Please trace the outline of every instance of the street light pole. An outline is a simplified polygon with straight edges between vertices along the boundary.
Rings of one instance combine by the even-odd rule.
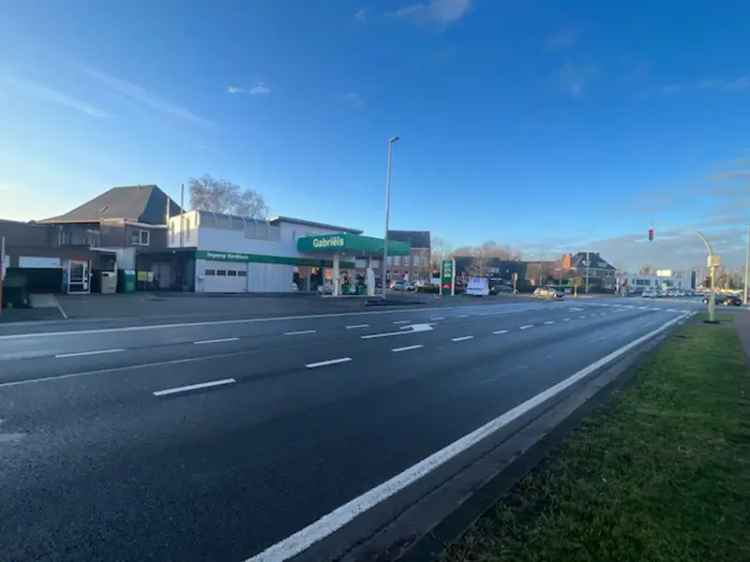
[[[746,257],[745,270],[744,283],[743,300],[743,304],[747,305],[749,296],[748,293],[748,280],[750,276],[750,224],[748,227],[748,238],[746,248]]]
[[[589,292],[589,282],[590,252],[586,251],[586,266],[585,287],[585,293],[588,294]]]
[[[398,135],[388,139],[387,146],[387,167],[385,191],[385,219],[384,250],[381,268],[383,299],[386,299],[386,278],[388,251],[389,220],[390,206],[390,191],[392,160],[392,147],[399,139]]]
[[[707,264],[709,268],[709,276],[711,285],[711,289],[708,302],[709,323],[716,323],[715,316],[715,298],[716,276],[716,269],[718,265],[718,256],[714,256],[714,254],[711,245],[702,233],[696,231],[696,233],[704,243],[708,252],[708,259]]]

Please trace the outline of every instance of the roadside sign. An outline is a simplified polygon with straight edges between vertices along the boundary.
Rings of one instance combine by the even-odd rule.
[[[454,296],[455,292],[455,260],[451,259],[442,260],[441,267],[441,274],[440,293],[441,295],[449,293]]]

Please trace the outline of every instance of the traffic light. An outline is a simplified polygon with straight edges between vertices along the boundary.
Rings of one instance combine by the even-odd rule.
[[[654,239],[654,230],[653,228],[649,228],[648,231],[648,237],[649,241],[653,241]]]

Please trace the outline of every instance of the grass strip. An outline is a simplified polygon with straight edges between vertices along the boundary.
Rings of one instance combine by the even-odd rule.
[[[609,402],[586,418],[543,463],[518,483],[510,493],[442,554],[441,560],[457,562],[522,561],[548,561],[627,562],[750,561],[750,375],[731,317],[724,317],[720,325],[708,325],[698,321],[684,326],[639,365],[633,383],[613,394]]]

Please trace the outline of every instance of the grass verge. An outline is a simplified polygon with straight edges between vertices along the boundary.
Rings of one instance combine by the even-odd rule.
[[[691,322],[673,335],[638,366],[633,383],[613,395],[608,404],[587,417],[539,467],[520,481],[508,495],[443,553],[441,560],[454,562],[481,561],[566,561],[660,561],[750,561],[750,375],[731,317],[724,317],[720,326]]]

